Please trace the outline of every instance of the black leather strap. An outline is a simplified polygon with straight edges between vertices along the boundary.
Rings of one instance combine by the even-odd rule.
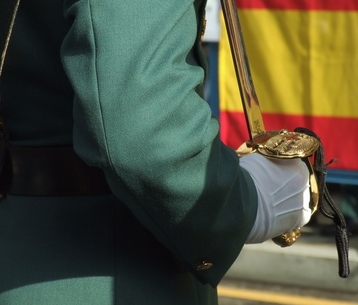
[[[7,188],[3,192],[14,195],[33,196],[74,196],[110,194],[111,193],[102,170],[98,168],[89,166],[78,157],[71,146],[43,147],[27,147],[12,146],[9,149],[8,159],[5,163],[5,167],[3,172],[1,185]]]
[[[0,77],[1,75],[2,69],[4,62],[7,48],[10,38],[14,22],[19,4],[19,0],[2,0],[1,6],[0,23],[0,50],[1,54],[0,61]]]

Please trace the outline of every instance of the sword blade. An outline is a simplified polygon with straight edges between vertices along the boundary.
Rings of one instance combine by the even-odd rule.
[[[253,82],[248,60],[238,13],[235,2],[234,0],[221,0],[222,9],[228,36],[234,66],[242,103],[247,125],[249,136],[252,143],[259,143],[266,140],[268,136],[266,132],[263,120],[259,101],[257,97]]]

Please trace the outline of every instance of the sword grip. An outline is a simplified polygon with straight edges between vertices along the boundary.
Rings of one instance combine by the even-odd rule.
[[[254,138],[253,141],[250,140],[241,145],[237,151],[236,151],[239,157],[252,153],[258,153],[267,158],[272,159],[286,159],[301,158],[308,168],[309,174],[310,200],[309,206],[313,214],[317,211],[319,203],[319,188],[316,176],[309,157],[319,148],[319,141],[312,137],[302,133],[294,132],[288,132],[285,130],[278,132],[276,131],[266,132]],[[292,246],[301,235],[301,228],[297,228],[291,232],[284,233],[272,239],[274,243],[282,247]]]
[[[317,211],[319,202],[319,190],[317,180],[310,160],[307,156],[306,158],[301,158],[306,165],[308,169],[309,173],[310,195],[311,193],[309,206],[311,210],[311,216]],[[282,247],[287,247],[293,245],[301,235],[301,228],[298,228],[290,232],[284,233],[272,239],[274,243]]]

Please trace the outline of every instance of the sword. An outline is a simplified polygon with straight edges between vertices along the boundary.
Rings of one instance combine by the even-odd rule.
[[[297,158],[301,158],[307,166],[310,174],[310,191],[311,195],[310,206],[312,214],[317,210],[319,198],[317,182],[309,157],[318,149],[320,145],[319,141],[315,138],[305,134],[296,132],[290,132],[285,129],[278,131],[266,131],[258,98],[254,86],[241,28],[238,12],[234,0],[221,0],[222,9],[229,41],[231,51],[237,80],[249,135],[249,140],[242,144],[236,152],[239,157],[252,153],[258,153],[268,158],[288,159]],[[299,237],[301,233],[301,228],[298,228],[291,232],[285,233],[272,239],[275,243],[283,247],[292,245]]]
[[[5,59],[6,52],[9,44],[10,38],[16,15],[19,5],[19,0],[2,0],[1,6],[0,31],[0,50],[1,54],[0,59],[0,81],[2,73]],[[0,174],[2,172],[7,152],[8,141],[6,127],[5,129],[3,114],[0,106]],[[2,197],[1,191],[3,191],[1,187],[0,192],[0,197]],[[1,96],[0,101],[1,103]]]
[[[2,72],[2,71],[6,53],[15,19],[15,18],[19,4],[19,0],[2,0],[2,9],[6,17],[2,19],[0,23],[0,50],[1,54],[0,61],[0,77]]]

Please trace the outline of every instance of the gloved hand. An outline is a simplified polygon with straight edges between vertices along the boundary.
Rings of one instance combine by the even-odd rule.
[[[307,167],[301,159],[268,159],[256,153],[254,153],[240,158],[240,163],[243,168],[248,171],[254,181],[257,190],[258,198],[258,208],[256,220],[246,243],[260,243],[284,233],[286,233],[304,225],[310,220],[311,215],[311,211],[309,207],[310,198],[309,181],[309,173]]]

